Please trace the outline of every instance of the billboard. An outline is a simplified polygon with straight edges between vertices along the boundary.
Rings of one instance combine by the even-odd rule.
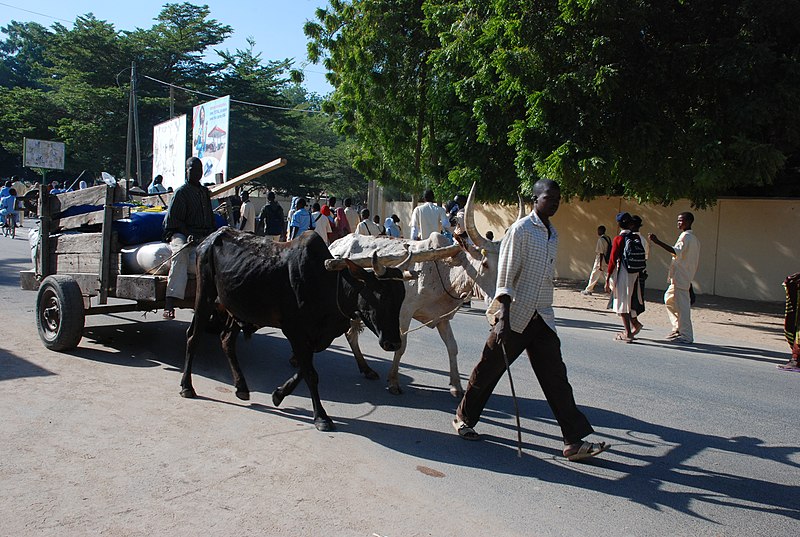
[[[192,155],[201,159],[203,163],[203,183],[213,182],[216,173],[222,173],[224,180],[227,180],[228,133],[229,123],[230,96],[226,96],[194,107],[193,114]]]
[[[23,166],[31,168],[38,168],[63,170],[65,159],[65,145],[61,142],[49,141],[24,138],[23,151]]]
[[[186,140],[186,126],[187,116],[183,115],[153,126],[153,167],[152,174],[153,178],[159,174],[163,176],[163,184],[165,188],[172,187],[174,191],[185,182]]]

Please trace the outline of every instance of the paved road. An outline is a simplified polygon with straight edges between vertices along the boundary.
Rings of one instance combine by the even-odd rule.
[[[303,385],[276,410],[269,393],[293,372],[287,362],[288,344],[278,332],[266,328],[239,346],[241,362],[254,396],[250,403],[236,400],[219,346],[211,336],[195,370],[196,401],[180,399],[178,389],[189,312],[180,310],[177,321],[165,322],[152,313],[89,317],[80,349],[67,355],[46,351],[37,337],[33,314],[35,293],[19,291],[15,271],[29,263],[27,242],[0,239],[0,308],[4,334],[0,349],[0,535],[242,535],[444,536],[659,535],[797,536],[800,486],[797,405],[799,375],[777,371],[775,364],[785,361],[786,352],[751,348],[746,341],[709,341],[686,350],[647,340],[630,346],[610,341],[617,324],[608,314],[566,309],[557,310],[564,353],[577,400],[597,430],[597,438],[615,444],[609,453],[587,464],[566,463],[559,455],[559,431],[528,366],[521,358],[512,369],[522,416],[524,457],[517,458],[514,408],[506,379],[501,382],[478,429],[485,441],[470,444],[457,438],[448,425],[457,402],[447,392],[446,355],[435,330],[413,331],[401,377],[406,392],[397,398],[386,391],[384,381],[368,381],[359,376],[342,337],[317,358],[323,401],[339,430],[332,434],[317,433],[311,422],[311,404]],[[487,328],[481,310],[459,312],[455,331],[460,341],[462,377],[466,377],[479,353]],[[373,366],[385,378],[391,359],[368,333],[361,342]]]

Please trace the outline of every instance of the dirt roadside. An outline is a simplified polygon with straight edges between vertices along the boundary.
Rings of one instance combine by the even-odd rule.
[[[790,357],[789,348],[783,334],[783,319],[785,305],[780,303],[753,301],[706,295],[699,295],[695,304],[692,308],[692,318],[696,341],[701,341],[706,337],[750,342],[753,346],[786,353],[786,360]],[[555,308],[580,309],[594,311],[605,311],[608,298],[608,294],[597,292],[590,296],[581,295],[580,291],[584,288],[586,282],[559,280],[556,284],[554,302]],[[641,318],[646,330],[641,335],[656,339],[662,337],[671,330],[663,300],[663,291],[648,289],[646,293],[646,310]],[[602,288],[598,285],[596,291]]]

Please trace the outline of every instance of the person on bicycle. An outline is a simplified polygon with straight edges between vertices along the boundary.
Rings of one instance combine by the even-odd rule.
[[[14,188],[10,188],[7,195],[1,198],[0,199],[0,219],[5,227],[7,225],[12,227],[16,225],[15,219],[16,213],[16,199],[17,193]]]

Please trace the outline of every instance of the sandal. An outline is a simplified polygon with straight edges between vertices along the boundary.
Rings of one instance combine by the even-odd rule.
[[[167,310],[165,309],[162,316],[163,318],[168,320],[176,318],[175,317],[175,313],[174,309],[172,310]]]
[[[460,437],[466,440],[475,441],[480,440],[480,436],[472,427],[468,426],[465,422],[460,419],[456,417],[452,420],[452,425]]]
[[[597,455],[607,450],[611,446],[605,442],[593,443],[584,441],[577,449],[569,449],[578,444],[573,444],[567,447],[563,451],[563,455],[570,461],[577,461],[596,456]]]
[[[635,340],[634,339],[633,337],[627,337],[624,333],[620,333],[615,336],[614,341],[617,341],[627,343],[631,343]]]

